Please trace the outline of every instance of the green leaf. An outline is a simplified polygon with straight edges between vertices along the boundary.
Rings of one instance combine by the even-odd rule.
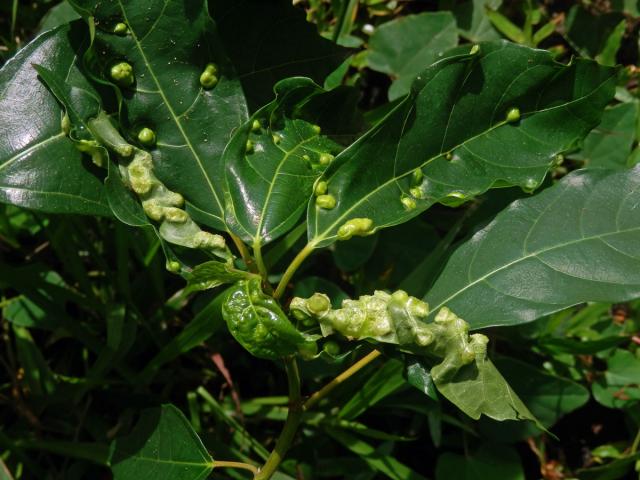
[[[369,41],[369,52],[367,56],[368,66],[374,70],[390,74],[394,80],[388,94],[390,101],[407,94],[415,77],[426,67],[442,57],[443,52],[456,46],[458,38],[454,16],[448,12],[427,12],[419,14],[403,16],[385,23],[375,30]]]
[[[361,235],[407,221],[437,202],[456,205],[495,186],[517,185],[530,190],[538,187],[558,154],[570,148],[600,121],[602,110],[613,95],[616,70],[578,59],[568,66],[553,62],[550,53],[504,42],[480,45],[479,52],[449,57],[426,69],[416,81],[412,93],[371,130],[338,156],[323,178],[328,183],[328,192],[338,200],[334,209],[320,208],[310,201],[308,212],[308,234],[311,247],[328,246],[351,226],[346,222],[362,222]]]
[[[525,43],[527,39],[526,38],[524,32],[506,17],[497,11],[489,9],[485,12],[487,16],[496,29],[498,30],[509,39],[517,43]]]
[[[338,417],[351,420],[356,418],[368,409],[389,395],[395,392],[407,383],[402,375],[403,369],[402,363],[398,360],[390,359],[375,371],[349,401],[344,404],[338,413]]]
[[[299,353],[306,357],[315,355],[317,351],[315,341],[311,338],[297,330],[282,310],[276,300],[262,291],[260,277],[254,276],[253,278],[236,283],[228,292],[222,305],[222,314],[233,337],[248,351],[256,357],[274,360],[290,355]]]
[[[155,131],[157,140],[152,151],[155,175],[172,191],[180,192],[186,198],[187,212],[197,221],[217,229],[224,229],[224,182],[221,156],[232,130],[246,120],[246,106],[239,80],[217,37],[215,25],[209,16],[204,1],[186,3],[178,0],[149,4],[142,4],[133,0],[120,0],[112,2],[95,2],[88,0],[71,1],[82,14],[95,16],[96,32],[93,48],[94,60],[93,64],[94,74],[103,80],[111,82],[110,69],[116,63],[125,61],[132,66],[135,79],[133,85],[121,87],[122,97],[121,121],[126,139],[132,143],[137,143],[137,135],[140,128],[147,127]],[[206,66],[211,63],[217,66],[217,83],[211,88],[204,88],[199,80]],[[124,22],[129,27],[125,35],[117,35],[113,31],[117,22]]]
[[[210,289],[228,283],[233,283],[239,280],[250,278],[251,274],[234,268],[228,264],[216,261],[209,261],[195,267],[192,271],[185,275],[188,283],[188,291],[196,291]]]
[[[447,381],[440,381],[434,376],[434,380],[439,392],[466,414],[477,421],[482,414],[499,421],[512,420],[530,420],[542,429],[542,425],[528,409],[490,360],[485,360],[468,364],[461,367],[452,378]]]
[[[21,366],[25,373],[25,382],[31,394],[35,396],[44,397],[50,395],[55,390],[55,383],[53,375],[41,351],[31,335],[28,329],[14,325],[13,330],[15,337],[16,349],[17,357]]]
[[[519,455],[515,450],[503,445],[497,447],[489,445],[484,445],[471,455],[462,455],[446,452],[438,457],[435,476],[436,480],[476,480],[493,478],[503,480],[524,480],[525,478]]]
[[[605,465],[589,468],[579,469],[577,472],[577,476],[579,480],[617,480],[625,477],[632,469],[634,465],[640,458],[640,452],[638,452],[619,459]]]
[[[601,170],[580,170],[566,177],[556,185],[531,198],[516,201],[464,244],[452,255],[433,287],[425,298],[434,310],[445,305],[467,319],[473,329],[496,325],[513,325],[530,321],[573,305],[588,301],[618,302],[640,297],[640,210],[637,206],[637,192],[640,185],[640,166],[630,170],[615,173]]]
[[[144,478],[152,478],[156,480],[205,480],[213,469],[213,460],[184,415],[173,405],[164,405],[159,408],[144,410],[138,423],[129,436],[118,439],[111,445],[110,465],[114,475],[114,480],[134,480]]]
[[[327,105],[331,103],[335,93],[327,93],[310,80],[302,77],[280,81],[275,87],[276,99],[253,115],[250,120],[237,130],[225,150],[224,161],[229,192],[226,221],[232,231],[250,245],[259,247],[282,235],[295,226],[304,211],[307,202],[313,193],[314,183],[341,149],[337,144],[321,134],[321,127],[315,123],[320,115],[326,115]],[[314,110],[313,105],[323,106]]]
[[[502,5],[502,0],[468,0],[465,2],[457,2],[453,12],[455,16],[460,36],[474,43],[501,39],[499,33],[495,30],[486,13],[486,9],[496,10]]]
[[[39,31],[42,32],[52,29],[80,18],[71,5],[65,1],[62,2],[50,9],[43,18],[39,27]]]
[[[74,213],[110,216],[101,182],[93,167],[65,134],[62,127],[63,111],[56,99],[39,79],[31,64],[38,64],[67,79],[70,85],[87,84],[77,66],[79,53],[69,47],[69,41],[78,46],[88,45],[88,36],[84,22],[75,22],[47,32],[39,36],[23,49],[0,70],[0,84],[3,88],[0,94],[0,124],[7,126],[0,135],[0,201],[38,210],[55,213]]]
[[[582,55],[586,57],[595,58],[600,54],[608,50],[605,56],[606,60],[610,60],[619,46],[619,42],[615,46],[617,35],[616,31],[620,29],[620,24],[624,19],[624,15],[619,12],[604,13],[599,15],[594,15],[580,5],[575,5],[568,11],[565,22],[565,37],[570,44]],[[607,45],[610,40],[614,44]]]
[[[319,36],[316,27],[305,20],[304,12],[285,0],[210,0],[209,4],[223,42],[239,76],[251,111],[263,106],[273,98],[273,87],[278,81],[287,77],[298,76],[309,77],[320,85],[327,76],[345,60],[351,51]]]
[[[592,389],[594,397],[600,404],[610,408],[623,408],[640,400],[640,388],[638,385],[638,378],[640,378],[640,360],[632,353],[626,350],[620,349],[616,349],[613,354],[607,360],[607,370],[605,371],[604,378],[598,378],[596,382],[592,385]]]
[[[561,417],[581,407],[589,401],[589,391],[581,385],[566,378],[555,376],[513,358],[499,357],[496,361],[496,366],[509,384],[520,397],[526,399],[527,405],[531,412],[540,422],[546,428],[553,426]],[[532,424],[523,422],[513,422],[497,423],[482,419],[480,425],[481,431],[489,438],[502,442],[522,440],[530,436],[534,436],[540,433]]]
[[[603,65],[616,65],[616,55],[621,46],[622,40],[627,28],[627,20],[623,18],[615,27],[606,40],[601,52],[596,56],[596,60]]]
[[[638,104],[634,102],[620,104],[605,110],[601,122],[585,139],[581,150],[569,157],[584,161],[588,167],[619,169],[626,168],[628,160],[636,134],[636,126],[638,114]]]

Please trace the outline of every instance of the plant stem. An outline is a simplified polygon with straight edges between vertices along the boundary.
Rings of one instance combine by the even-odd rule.
[[[215,460],[213,463],[213,468],[232,468],[248,470],[252,472],[254,476],[259,472],[258,468],[253,465],[245,463],[232,461],[219,461]]]
[[[261,245],[259,241],[255,241],[253,245],[253,250],[258,270],[264,281],[267,282],[267,278],[268,274],[267,269],[264,262],[262,254]]]
[[[636,453],[640,444],[640,429],[639,429],[635,437],[632,445],[630,454],[632,455]]]
[[[381,355],[380,350],[373,350],[346,370],[340,374],[319,390],[312,394],[303,406],[303,410],[307,411],[317,404],[322,399],[330,393],[339,385]]]
[[[312,252],[315,248],[315,244],[309,243],[296,255],[284,273],[274,293],[273,297],[277,300],[282,296],[288,284],[292,277],[303,262]]]
[[[254,477],[254,480],[268,480],[274,474],[291,444],[295,435],[303,413],[300,389],[300,378],[297,363],[294,357],[287,357],[285,360],[285,367],[288,379],[289,389],[289,409],[286,421],[274,448],[263,466]]]
[[[251,257],[248,249],[242,240],[234,234],[230,232],[228,232],[237,249],[240,254],[242,259],[249,270],[253,273],[258,273],[255,263]]]

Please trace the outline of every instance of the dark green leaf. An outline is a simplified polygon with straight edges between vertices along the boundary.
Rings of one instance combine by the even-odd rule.
[[[605,465],[591,468],[578,470],[577,475],[579,480],[616,480],[624,478],[632,469],[634,465],[640,458],[640,452],[622,458]]]
[[[554,425],[561,417],[582,406],[589,400],[589,391],[579,384],[568,379],[552,375],[513,358],[500,357],[496,361],[496,365],[508,383],[520,397],[526,399],[527,406],[544,427],[548,428]],[[514,422],[496,423],[482,419],[480,426],[487,437],[502,442],[524,439],[540,433],[532,424],[523,422]]]
[[[619,169],[626,168],[628,160],[636,134],[636,127],[638,115],[638,104],[630,101],[605,110],[601,122],[585,139],[581,150],[569,157],[585,161],[587,167]]]
[[[129,436],[118,439],[112,444],[109,463],[114,475],[114,480],[136,480],[144,478],[152,478],[156,480],[205,480],[213,469],[213,460],[185,417],[177,408],[171,405],[163,405],[162,407],[143,411],[140,420]]]
[[[108,2],[95,2],[88,0],[73,0],[73,4],[85,15],[94,15],[96,23],[96,37],[93,48],[94,58],[94,74],[106,81],[111,81],[110,70],[114,64],[125,61],[132,66],[135,80],[132,85],[122,87],[122,102],[121,119],[126,139],[135,144],[139,129],[146,127],[155,131],[157,140],[153,149],[154,173],[170,190],[180,192],[186,199],[188,212],[195,220],[217,229],[224,229],[224,183],[221,156],[232,130],[246,120],[246,108],[240,83],[217,38],[215,25],[208,15],[204,1],[187,3],[178,0],[149,4],[144,4],[131,0]],[[217,65],[217,84],[208,90],[200,84],[200,76],[209,62]],[[129,29],[125,35],[117,35],[113,31],[117,22],[124,22]]]
[[[426,299],[434,310],[445,305],[468,320],[473,329],[493,325],[512,325],[526,322],[585,301],[618,302],[640,296],[640,210],[637,205],[637,192],[640,185],[640,166],[631,170],[615,173],[599,170],[582,170],[569,175],[556,185],[531,198],[516,201],[485,228],[479,231],[453,254]]]
[[[464,2],[457,2],[453,12],[455,16],[460,35],[471,42],[476,43],[486,41],[498,40],[501,37],[493,27],[486,13],[487,7],[495,11],[502,5],[502,0],[468,0]]]
[[[456,205],[495,186],[518,185],[529,190],[538,187],[559,153],[568,149],[600,121],[602,110],[613,94],[615,70],[587,61],[578,60],[567,66],[554,62],[549,53],[504,42],[481,45],[478,53],[453,56],[440,61],[423,72],[414,85],[413,93],[371,130],[338,156],[325,175],[329,192],[338,200],[334,209],[319,208],[312,199],[308,211],[309,240],[312,247],[328,246],[338,238],[338,230],[354,219],[372,220],[368,233],[407,221],[437,202]]]
[[[31,64],[38,64],[67,80],[70,85],[87,84],[77,64],[81,52],[70,48],[70,44],[80,48],[88,45],[88,36],[84,22],[75,22],[42,34],[21,51],[0,70],[0,83],[3,89],[0,95],[0,124],[6,126],[0,135],[0,201],[49,212],[110,215],[101,181],[62,129],[63,110],[56,99],[39,79]]]
[[[582,55],[587,57],[596,58],[607,46],[607,42],[611,36],[619,26],[624,17],[620,12],[612,12],[599,15],[594,15],[589,11],[580,5],[575,5],[568,11],[565,23],[565,27],[566,37],[570,44]],[[612,56],[609,53],[608,58]]]
[[[303,76],[312,78],[316,83],[321,84],[327,75],[340,65],[350,52],[319,36],[314,26],[305,21],[304,12],[292,6],[288,0],[209,0],[211,12],[219,28],[220,35],[227,51],[239,75],[248,102],[253,112],[273,98],[273,87],[279,80],[293,76]]]
[[[390,74],[394,80],[388,94],[391,101],[408,93],[412,83],[416,76],[423,71],[425,67],[440,59],[445,51],[455,47],[458,39],[456,25],[453,15],[448,12],[427,12],[416,15],[403,16],[385,23],[376,29],[369,42],[369,52],[367,56],[367,64],[374,70]]]

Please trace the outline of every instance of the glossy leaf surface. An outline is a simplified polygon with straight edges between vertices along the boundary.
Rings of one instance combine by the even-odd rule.
[[[156,480],[205,480],[213,469],[213,460],[184,415],[173,405],[164,405],[160,408],[144,410],[136,426],[129,436],[116,440],[112,445],[110,461],[115,480],[131,480],[145,478],[152,478]]]
[[[125,61],[133,67],[134,83],[128,86],[121,86],[123,107],[121,120],[126,139],[135,144],[139,129],[150,128],[155,132],[157,140],[153,149],[154,173],[171,191],[178,191],[185,197],[188,211],[194,219],[217,229],[224,229],[224,183],[222,173],[221,155],[232,129],[246,120],[246,107],[240,84],[216,34],[216,28],[203,3],[172,0],[165,2],[142,3],[129,0],[106,2],[75,0],[73,4],[85,15],[94,15],[96,22],[94,74],[111,83],[110,69],[119,62]],[[211,88],[204,88],[200,82],[200,76],[209,62],[216,65],[218,82]],[[113,31],[117,22],[124,22],[128,28],[126,35],[116,35]]]
[[[412,93],[371,130],[339,155],[325,176],[329,193],[338,200],[334,209],[321,209],[310,203],[308,211],[309,240],[314,247],[325,246],[334,241],[341,226],[355,217],[372,219],[373,231],[407,221],[437,202],[456,205],[494,186],[516,185],[532,190],[539,185],[558,154],[571,147],[600,121],[602,111],[613,94],[616,70],[579,60],[568,66],[554,62],[549,53],[504,42],[481,44],[477,53],[449,57],[426,69],[415,82]]]
[[[280,82],[276,87],[276,100],[254,114],[248,122],[238,129],[226,148],[224,156],[227,182],[229,191],[226,219],[230,229],[250,245],[262,245],[282,235],[295,225],[304,211],[308,198],[312,196],[314,183],[328,167],[322,160],[330,161],[341,150],[340,146],[321,133],[320,126],[312,122],[310,116],[319,112],[300,115],[302,109],[310,104],[325,105],[333,95],[324,91],[307,78],[294,78]]]
[[[464,316],[474,329],[493,325],[512,325],[530,321],[572,305],[588,301],[622,302],[640,295],[640,211],[637,192],[640,187],[640,166],[630,170],[614,173],[602,170],[581,170],[566,177],[556,185],[531,198],[516,201],[456,251],[425,298],[433,309],[445,305]]]
[[[395,79],[389,91],[389,99],[393,100],[407,94],[415,77],[423,71],[425,67],[440,59],[445,51],[457,45],[458,37],[455,20],[452,14],[448,12],[427,12],[422,14],[405,16],[383,24],[375,30],[369,41],[369,52],[367,58],[367,63],[372,69],[389,74]]]
[[[0,70],[0,83],[3,87],[0,97],[0,145],[0,201],[52,213],[75,213],[99,215],[110,215],[99,176],[94,168],[62,130],[63,109],[56,99],[40,80],[32,64],[39,64],[66,79],[69,85],[83,85],[87,82],[77,67],[79,53],[68,47],[70,42],[79,47],[88,45],[88,36],[85,25],[80,21],[42,34],[21,51]]]

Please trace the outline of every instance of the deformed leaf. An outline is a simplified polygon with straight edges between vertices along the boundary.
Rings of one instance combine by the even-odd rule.
[[[316,341],[297,330],[281,309],[276,300],[261,291],[261,278],[256,276],[248,280],[242,280],[229,290],[222,306],[222,314],[232,335],[246,350],[256,357],[274,360],[298,353],[306,357],[311,357],[317,353]]]
[[[304,323],[312,319],[319,323],[323,336],[339,333],[351,340],[368,339],[397,345],[402,349],[421,356],[431,363],[429,375],[440,393],[473,419],[485,415],[496,420],[530,420],[542,427],[486,356],[488,338],[480,334],[468,335],[469,324],[445,307],[441,308],[432,323],[425,322],[429,312],[427,304],[401,290],[389,294],[378,290],[372,295],[365,295],[356,300],[344,300],[341,309],[332,309],[328,296],[317,293],[307,299],[296,297],[291,300],[290,309],[293,316]],[[425,382],[414,382],[426,390]]]
[[[134,480],[151,477],[155,480],[203,480],[208,477],[214,466],[213,460],[184,415],[173,405],[164,405],[159,408],[144,410],[138,423],[129,436],[118,439],[112,443],[109,463],[114,475],[114,480]]]
[[[435,310],[445,305],[466,318],[474,329],[495,325],[512,325],[532,321],[543,316],[586,301],[621,302],[640,296],[640,212],[638,194],[640,187],[640,166],[626,171],[582,170],[570,174],[557,184],[534,197],[515,201],[486,227],[478,232],[452,255],[430,291],[425,298]]]
[[[495,186],[516,185],[528,190],[537,188],[559,153],[571,148],[599,122],[604,108],[614,94],[615,69],[600,66],[591,61],[577,60],[568,66],[555,62],[550,53],[505,42],[495,42],[472,47],[469,53],[450,56],[427,68],[414,83],[412,93],[362,137],[339,155],[323,177],[327,184],[327,193],[336,199],[334,209],[320,208],[311,200],[308,210],[308,234],[311,247],[321,247],[354,235],[364,235],[407,221],[437,202],[457,205]],[[358,220],[359,225],[349,226]]]

